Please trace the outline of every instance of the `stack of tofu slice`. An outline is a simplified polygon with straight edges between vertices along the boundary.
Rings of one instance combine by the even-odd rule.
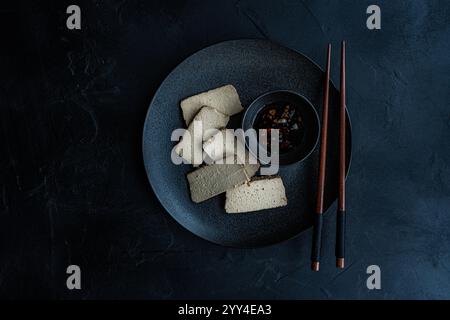
[[[263,177],[253,178],[260,166],[256,159],[247,151],[242,143],[235,137],[233,132],[226,129],[230,117],[243,110],[237,91],[232,85],[227,85],[181,100],[181,106],[183,117],[187,127],[187,131],[175,148],[175,152],[194,167],[202,164],[204,157],[209,159],[208,164],[200,167],[191,172],[187,176],[192,200],[196,203],[202,202],[222,193],[226,193],[226,199],[225,208],[227,213],[236,213],[254,211],[282,206],[287,204],[284,186],[280,177]],[[202,121],[202,132],[195,138],[194,134],[194,121]],[[209,135],[212,129],[217,129],[213,135]]]

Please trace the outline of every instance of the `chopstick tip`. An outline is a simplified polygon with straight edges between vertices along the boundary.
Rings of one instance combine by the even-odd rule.
[[[336,259],[336,267],[342,269],[346,268],[345,267],[345,262],[344,258],[340,258]]]
[[[312,270],[317,272],[318,270],[319,272],[320,267],[320,263],[318,262],[313,262],[311,266],[311,268]]]

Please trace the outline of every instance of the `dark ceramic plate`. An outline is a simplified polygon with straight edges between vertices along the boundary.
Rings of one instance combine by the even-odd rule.
[[[320,67],[303,55],[266,40],[235,40],[221,43],[208,47],[192,55],[173,70],[163,82],[153,98],[146,118],[143,135],[143,156],[148,177],[158,199],[173,218],[196,235],[215,243],[228,246],[247,247],[270,245],[290,238],[311,227],[314,211],[316,180],[318,169],[318,148],[304,161],[280,167],[280,171],[286,190],[288,203],[286,207],[245,214],[226,214],[224,210],[225,196],[221,195],[199,204],[194,204],[191,200],[185,175],[193,169],[188,165],[174,165],[171,160],[171,151],[174,145],[171,141],[172,130],[185,127],[179,104],[183,98],[227,84],[234,84],[245,108],[262,93],[277,90],[291,90],[305,96],[313,105],[321,116],[321,102],[323,73]],[[325,208],[329,208],[337,197],[338,148],[338,116],[339,94],[335,87],[330,87],[330,98],[328,150],[325,198]],[[351,128],[347,120],[347,160],[347,170],[351,155]],[[228,127],[239,127],[243,113],[232,117]]]

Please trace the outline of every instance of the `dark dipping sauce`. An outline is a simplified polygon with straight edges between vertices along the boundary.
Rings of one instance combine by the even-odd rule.
[[[258,115],[255,122],[255,129],[267,129],[267,151],[270,152],[271,130],[274,129],[279,129],[279,150],[280,154],[286,153],[292,150],[301,143],[304,133],[304,128],[301,115],[296,107],[290,103],[281,102],[277,102],[265,106]],[[260,142],[264,144],[264,139]]]

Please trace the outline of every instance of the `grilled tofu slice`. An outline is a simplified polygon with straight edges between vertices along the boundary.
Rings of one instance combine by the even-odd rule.
[[[266,176],[254,178],[248,183],[243,184],[232,189],[227,190],[226,194],[225,209],[227,213],[240,213],[256,211],[272,208],[287,206],[287,198],[285,193],[285,189],[281,177],[277,176]]]
[[[210,165],[204,166],[192,172],[187,175],[192,201],[198,203],[209,199],[228,190],[245,183],[249,181],[252,176],[254,176],[259,168],[259,164],[250,165],[234,164],[214,164]]]
[[[207,106],[211,107],[224,114],[230,116],[241,112],[243,109],[239,96],[234,86],[230,85],[226,85],[221,87],[189,97],[181,101],[181,107],[186,126],[188,126],[202,107]]]
[[[229,120],[229,116],[224,114],[209,106],[203,106],[195,117],[182,137],[181,141],[175,146],[175,152],[189,163],[195,165],[200,165],[203,161],[203,155],[202,142],[211,137],[207,134],[211,134],[212,129],[219,129],[225,127]],[[202,130],[194,130],[196,125],[201,123]]]
[[[215,134],[203,143],[203,149],[206,155],[215,163],[225,163],[229,164],[233,163],[246,164],[256,164],[258,161],[251,153],[247,151],[243,143],[234,135],[234,130],[230,129],[222,129]],[[227,160],[235,158],[236,161],[232,162]]]

